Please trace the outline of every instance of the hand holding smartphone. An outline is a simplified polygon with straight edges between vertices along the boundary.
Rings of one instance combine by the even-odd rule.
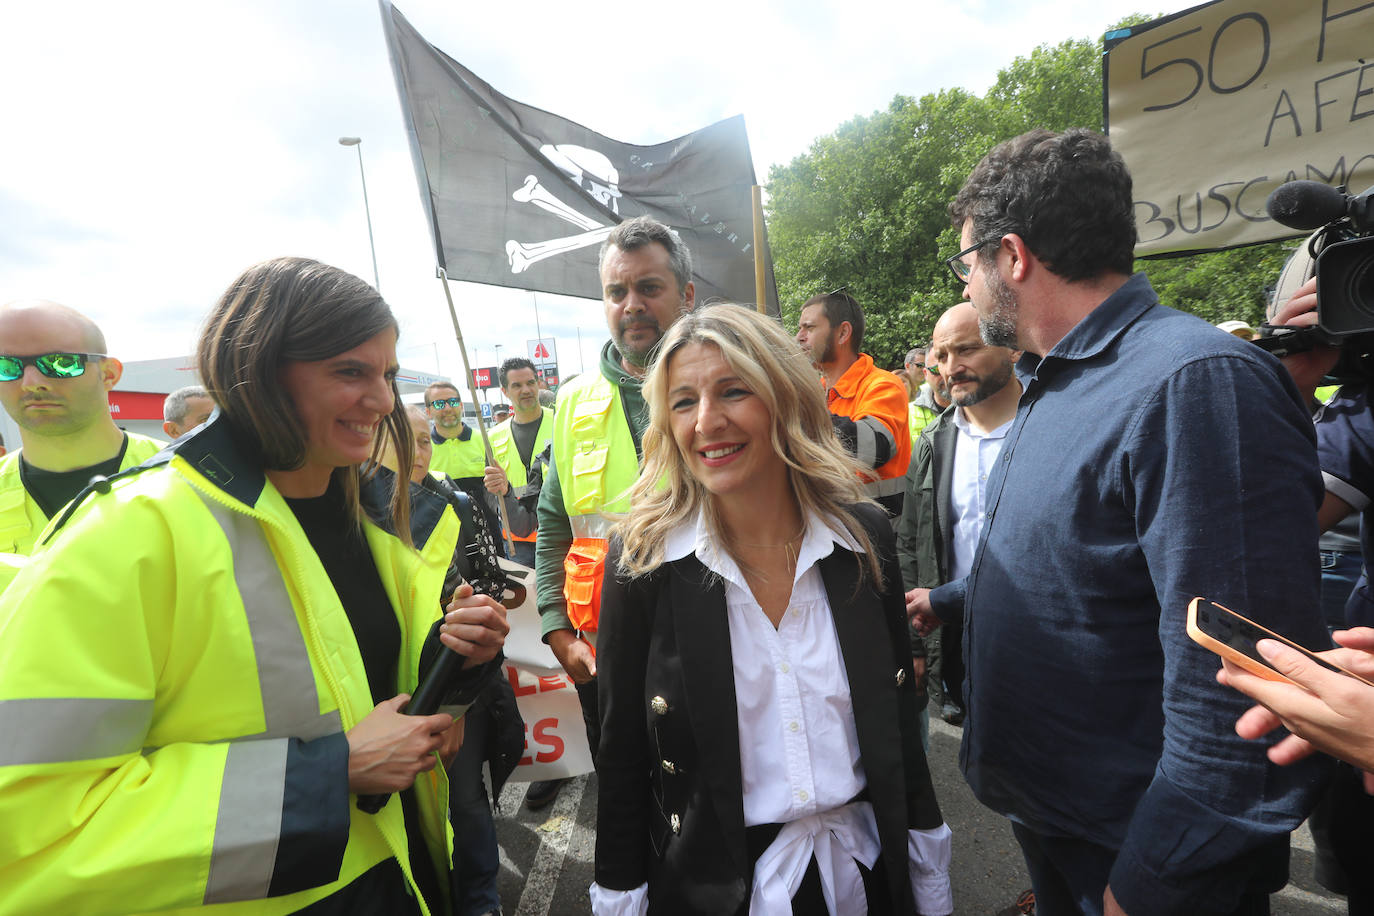
[[[1259,654],[1256,645],[1260,639],[1272,639],[1292,648],[1327,670],[1345,675],[1374,687],[1373,683],[1282,636],[1221,605],[1202,597],[1196,597],[1190,603],[1188,611],[1187,632],[1195,642],[1249,672],[1262,678],[1301,686],[1281,673]]]

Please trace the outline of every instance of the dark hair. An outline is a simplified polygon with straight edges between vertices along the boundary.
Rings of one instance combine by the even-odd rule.
[[[294,470],[303,466],[308,448],[298,415],[278,376],[287,363],[320,361],[348,351],[387,330],[398,331],[398,325],[388,305],[370,284],[342,270],[305,258],[280,258],[256,264],[231,283],[209,314],[197,347],[198,368],[207,390],[234,431],[261,460],[265,469]],[[396,385],[392,382],[393,406],[374,445],[370,466],[375,466],[389,436],[401,467],[410,467],[415,442]],[[395,486],[391,508],[396,534],[409,544],[409,488]],[[334,470],[355,517],[361,519],[358,498],[361,469],[350,467]]]
[[[1059,134],[1040,128],[999,144],[974,168],[949,210],[956,229],[971,220],[972,243],[1016,233],[1050,271],[1068,281],[1087,280],[1107,272],[1132,273],[1136,232],[1131,178],[1123,160],[1103,134],[1079,127]],[[980,250],[980,258],[993,258],[996,251],[990,246]]]
[[[851,343],[854,353],[861,352],[865,328],[863,311],[856,299],[842,288],[833,292],[813,296],[803,304],[803,309],[820,303],[832,331],[842,322],[848,322],[852,328]]]
[[[653,243],[661,244],[669,255],[670,268],[678,284],[679,296],[685,295],[687,284],[691,281],[692,273],[691,253],[677,232],[666,225],[647,216],[641,216],[623,222],[615,226],[601,245],[598,256],[598,274],[611,247],[627,252],[636,250]]]
[[[522,369],[528,369],[535,373],[536,381],[538,377],[538,372],[533,362],[526,358],[517,356],[508,358],[500,365],[498,373],[500,386],[503,390],[507,386],[508,376],[511,371]]]

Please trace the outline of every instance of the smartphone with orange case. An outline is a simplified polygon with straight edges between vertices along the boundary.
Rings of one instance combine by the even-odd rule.
[[[1190,603],[1188,611],[1187,632],[1196,643],[1263,679],[1296,684],[1278,671],[1258,653],[1256,646],[1258,640],[1266,638],[1273,639],[1300,652],[1325,669],[1351,677],[1373,686],[1369,681],[1323,658],[1312,651],[1272,631],[1225,607],[1202,597],[1196,597]]]

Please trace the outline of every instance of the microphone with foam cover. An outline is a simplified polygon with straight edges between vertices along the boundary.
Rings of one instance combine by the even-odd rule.
[[[1295,180],[1281,185],[1268,198],[1266,207],[1270,216],[1283,225],[1302,230],[1314,230],[1347,215],[1350,197],[1339,190],[1323,183],[1311,180]]]

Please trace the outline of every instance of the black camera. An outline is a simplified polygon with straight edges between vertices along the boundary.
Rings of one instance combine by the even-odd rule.
[[[1276,327],[1266,323],[1256,343],[1279,357],[1321,346],[1340,346],[1344,352],[1331,376],[1343,381],[1374,379],[1374,187],[1357,196],[1316,181],[1299,180],[1286,183],[1273,192],[1266,205],[1273,219],[1291,228],[1316,230],[1284,268],[1269,313],[1270,319],[1297,287],[1315,274],[1317,278],[1318,324],[1310,328]]]

